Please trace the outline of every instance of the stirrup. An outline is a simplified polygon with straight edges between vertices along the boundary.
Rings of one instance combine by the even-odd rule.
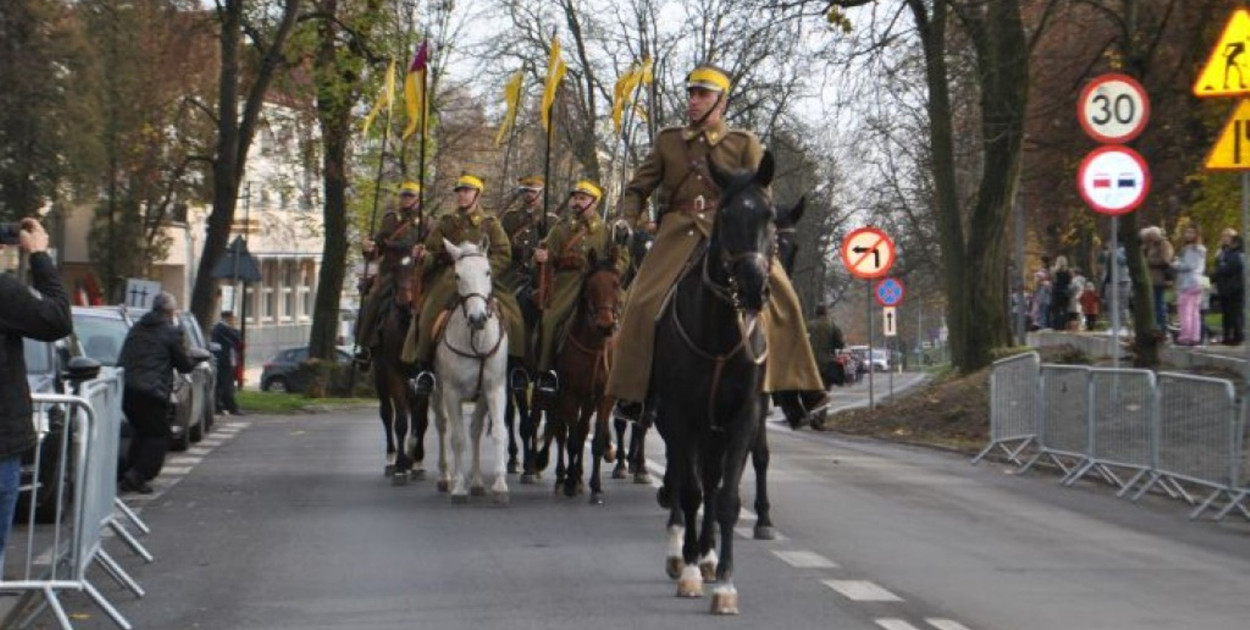
[[[432,392],[436,384],[436,378],[434,374],[427,370],[423,370],[409,381],[414,394],[418,396],[429,396]]]
[[[529,387],[529,377],[527,372],[524,367],[517,366],[512,369],[509,374],[509,388],[515,392],[523,392]]]
[[[554,396],[559,391],[559,378],[555,371],[549,370],[539,374],[535,382],[536,390],[546,395]]]
[[[613,411],[613,417],[630,422],[637,423],[641,420],[642,412],[642,404],[634,401],[618,400],[615,405]]]

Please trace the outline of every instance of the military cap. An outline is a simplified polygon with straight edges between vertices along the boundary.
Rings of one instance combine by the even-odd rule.
[[[482,179],[473,175],[466,173],[464,173],[457,179],[453,190],[468,189],[475,189],[480,192],[484,191],[484,183]]]
[[[517,180],[519,190],[530,191],[536,192],[540,191],[544,188],[545,182],[544,177],[537,175],[531,175],[527,176],[521,177]]]
[[[409,180],[404,182],[399,186],[398,191],[401,195],[406,194],[416,195],[420,193],[421,187],[419,183],[414,181]]]
[[[575,183],[569,195],[579,192],[591,196],[597,201],[602,198],[602,190],[598,185],[591,181],[586,179],[582,179]]]
[[[730,87],[730,79],[726,72],[712,65],[701,65],[690,72],[687,78],[687,89],[699,88],[722,93],[728,92]]]

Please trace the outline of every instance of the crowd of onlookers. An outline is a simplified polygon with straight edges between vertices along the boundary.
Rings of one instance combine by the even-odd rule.
[[[1243,239],[1236,231],[1228,227],[1222,231],[1220,249],[1211,257],[1196,226],[1188,225],[1182,229],[1179,241],[1174,245],[1161,227],[1151,226],[1141,229],[1142,255],[1150,278],[1157,333],[1160,339],[1172,339],[1177,345],[1194,345],[1216,341],[1230,346],[1244,343],[1243,305],[1245,300]],[[1097,274],[1086,275],[1064,256],[1042,257],[1040,267],[1032,274],[1032,287],[1015,290],[1011,296],[1013,316],[1027,319],[1029,329],[1084,330],[1111,330],[1110,305],[1118,303],[1120,333],[1124,333],[1131,322],[1130,305],[1132,295],[1127,256],[1121,244],[1113,256],[1105,244],[1096,261]],[[1216,308],[1221,315],[1221,331],[1208,330],[1203,316]]]

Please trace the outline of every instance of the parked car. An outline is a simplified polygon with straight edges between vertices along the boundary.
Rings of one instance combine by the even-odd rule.
[[[174,417],[171,423],[172,438],[171,449],[186,450],[191,442],[198,442],[211,426],[215,408],[216,367],[214,361],[201,361],[189,374],[175,373],[173,384]],[[72,310],[76,335],[86,355],[110,367],[116,366],[129,327],[145,312],[119,306],[75,307]],[[175,323],[181,326],[187,347],[211,351],[213,344],[205,342],[205,337],[193,316],[182,314]]]
[[[874,372],[887,372],[890,368],[890,355],[888,350],[881,348],[872,348],[870,354],[869,349],[866,345],[859,345],[846,348],[851,352],[861,361],[866,362]]]
[[[264,364],[260,382],[262,391],[302,393],[308,389],[310,373],[299,369],[301,364],[308,360],[309,354],[309,346],[286,348],[280,351],[269,361]],[[336,363],[345,364],[351,361],[351,355],[349,350],[339,346],[336,350]]]

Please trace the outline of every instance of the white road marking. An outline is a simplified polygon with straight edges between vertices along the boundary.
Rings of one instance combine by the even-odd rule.
[[[186,450],[185,453],[192,456],[201,456],[207,455],[213,449],[202,446],[195,446]]]
[[[186,475],[190,473],[193,467],[194,466],[176,466],[164,465],[161,470],[161,476],[172,475]]]
[[[936,618],[926,618],[926,622],[938,630],[970,630],[967,627],[953,620]]]
[[[886,630],[919,630],[917,627],[902,619],[890,618],[883,618],[874,620],[877,625]]]
[[[203,461],[204,457],[194,456],[171,456],[166,461],[167,465],[180,466],[192,466]]]
[[[839,569],[837,564],[821,555],[810,551],[793,551],[773,550],[772,553],[793,567],[800,568]]]
[[[891,592],[869,581],[863,580],[822,580],[822,583],[850,599],[854,601],[899,602],[904,600]]]

